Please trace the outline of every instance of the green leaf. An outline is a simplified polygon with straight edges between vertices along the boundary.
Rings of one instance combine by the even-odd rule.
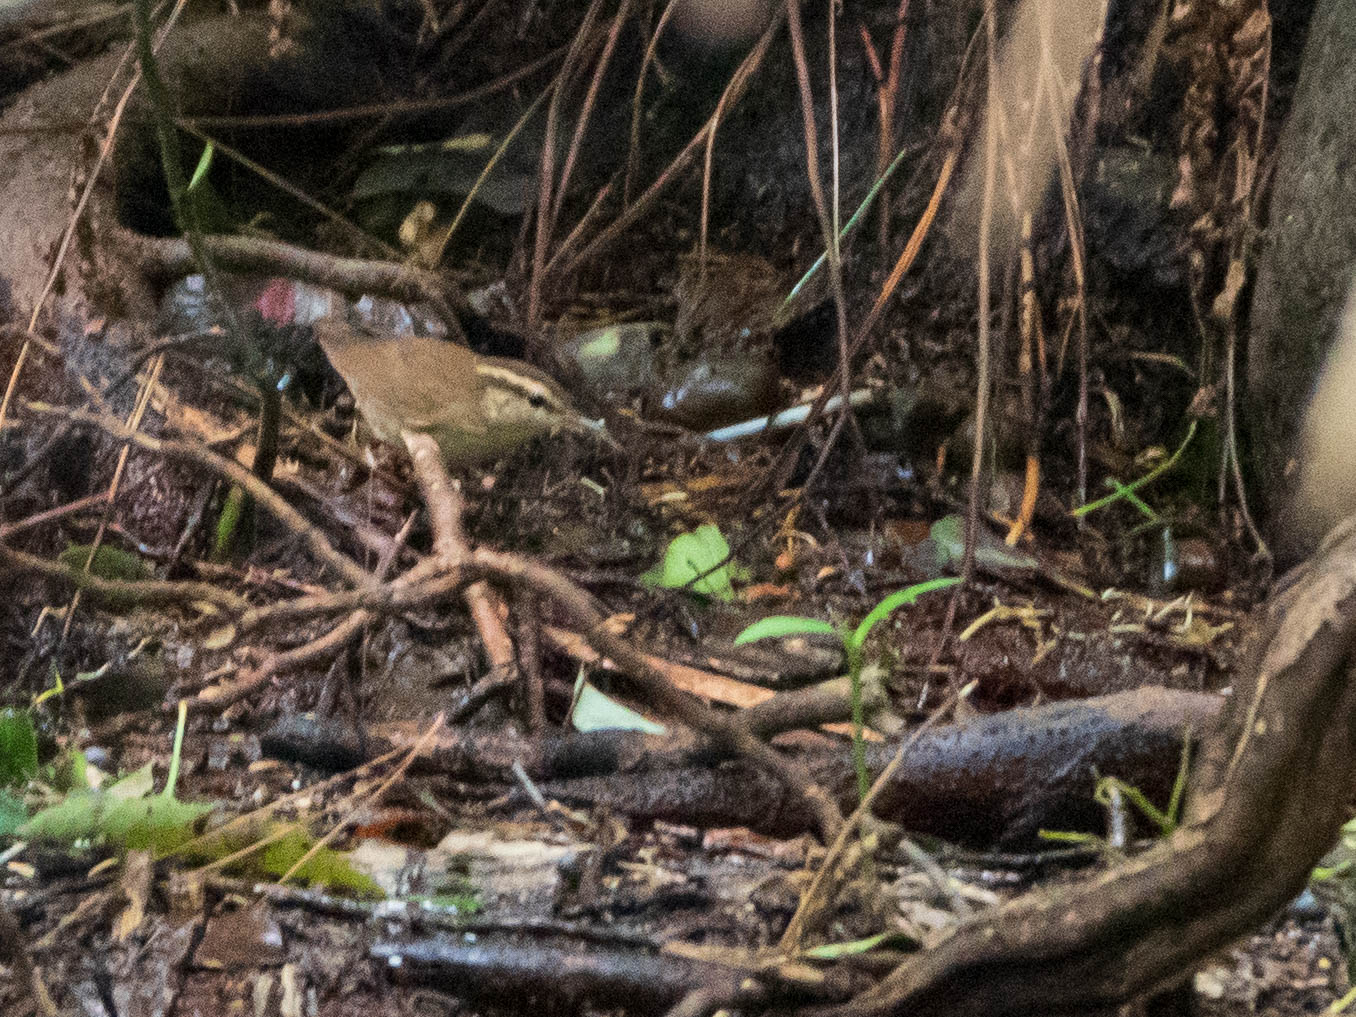
[[[185,192],[190,194],[202,184],[210,170],[214,156],[215,148],[213,143],[208,142],[204,147]]]
[[[1034,557],[1018,549],[1011,547],[981,526],[977,533],[974,559],[976,564],[987,571],[1007,576],[1031,574],[1037,570],[1039,564]],[[959,514],[951,514],[940,519],[930,528],[930,538],[933,542],[939,568],[959,568],[963,560],[965,547],[964,536],[965,522]]]
[[[248,503],[248,497],[242,488],[233,485],[222,506],[215,531],[214,544],[210,560],[219,562],[229,560],[237,538],[237,534]]]
[[[734,639],[734,645],[743,645],[764,639],[806,634],[826,634],[841,638],[841,633],[835,626],[822,620],[810,617],[777,615],[763,618],[753,623],[740,632]]]
[[[1081,846],[1098,846],[1106,844],[1104,839],[1095,834],[1070,831],[1047,830],[1042,828],[1038,830],[1038,837],[1044,841]]]
[[[1182,442],[1169,458],[1160,463],[1147,473],[1129,484],[1117,484],[1115,492],[1093,502],[1077,507],[1071,514],[1076,518],[1080,518],[1130,495],[1172,469],[1180,459],[1193,439],[1197,428],[1197,421],[1194,417],[1189,423],[1186,433]]]
[[[0,787],[20,786],[38,773],[38,756],[36,732],[30,715],[25,711],[6,709],[0,711]]]
[[[719,528],[713,524],[704,524],[693,531],[678,535],[669,544],[662,563],[642,576],[642,582],[670,589],[686,589],[724,601],[734,600],[732,580],[735,574],[735,566],[731,559],[731,551]]]
[[[914,604],[921,595],[954,586],[960,582],[959,577],[943,577],[916,584],[887,596],[874,607],[857,627],[847,641],[853,647],[860,648],[874,627],[897,609]]]
[[[828,943],[806,950],[804,956],[811,959],[824,960],[836,960],[844,957],[864,954],[888,942],[896,941],[905,946],[917,946],[916,942],[898,932],[886,931],[866,938],[840,943]]]
[[[483,912],[484,906],[483,902],[479,896],[473,892],[459,893],[437,894],[430,897],[414,898],[418,902],[427,903],[430,907],[469,917],[477,915]]]
[[[1176,828],[1175,818],[1152,804],[1140,789],[1114,777],[1104,777],[1099,780],[1094,791],[1094,800],[1104,806],[1111,806],[1111,794],[1113,790],[1117,791],[1147,819],[1158,827],[1160,836],[1168,837]]]
[[[363,896],[380,898],[386,896],[376,882],[353,868],[343,854],[328,848],[321,848],[304,863],[291,877],[309,885],[350,891]],[[277,878],[285,874],[311,849],[314,839],[302,830],[295,829],[265,846],[261,852],[260,865],[267,874]]]
[[[16,836],[18,831],[28,818],[28,813],[23,801],[7,790],[0,789],[0,838],[7,838]]]
[[[19,828],[18,835],[29,840],[58,842],[67,844],[94,838],[97,832],[99,820],[107,799],[104,793],[92,791],[70,794],[60,801],[39,811],[26,823]]]
[[[1311,881],[1327,881],[1336,879],[1348,873],[1356,863],[1351,859],[1346,859],[1332,866],[1316,866],[1310,874]]]
[[[138,850],[147,849],[161,855],[192,839],[196,822],[214,808],[211,803],[184,802],[162,795],[152,795],[147,797],[113,802],[104,811],[99,829],[106,842],[120,849]]]
[[[107,790],[109,795],[113,798],[123,800],[130,800],[142,798],[152,793],[154,789],[154,785],[152,763],[148,761],[136,770],[126,775],[110,786]]]
[[[581,675],[576,684],[575,699],[570,718],[574,727],[581,732],[604,730],[627,730],[659,735],[667,734],[667,729],[606,696],[584,679]]]
[[[34,697],[33,704],[36,708],[50,698],[59,697],[64,694],[65,688],[59,669],[53,667],[51,671],[52,685]]]
[[[214,807],[209,803],[187,803],[161,795],[138,797],[119,797],[111,790],[72,793],[59,802],[37,812],[18,832],[25,838],[70,844],[80,841],[99,841],[117,849],[151,849],[158,853],[163,853],[193,838],[195,822]]]
[[[86,840],[104,843],[118,850],[149,848],[162,853],[192,838],[196,821],[214,807],[209,803],[186,803],[162,794],[152,794],[152,770],[149,762],[105,790],[72,792],[59,802],[41,810],[19,829],[20,835],[31,839],[70,843]]]
[[[90,790],[89,763],[83,751],[71,749],[60,756],[53,764],[49,780],[54,790],[65,793]]]
[[[150,569],[137,555],[114,547],[103,545],[98,547],[91,562],[90,560],[91,545],[71,545],[61,552],[57,558],[70,568],[83,569],[89,560],[89,572],[99,578],[118,581],[140,581],[149,577]]]

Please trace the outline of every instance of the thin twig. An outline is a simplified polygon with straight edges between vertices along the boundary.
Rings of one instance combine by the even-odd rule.
[[[308,521],[279,494],[241,465],[198,443],[154,437],[127,427],[120,421],[107,415],[35,402],[24,402],[25,411],[32,414],[70,420],[79,425],[101,429],[116,439],[128,441],[150,452],[197,464],[242,487],[267,511],[302,540],[318,560],[352,585],[363,586],[370,584],[372,578],[360,566],[334,549],[325,535]]]
[[[232,613],[242,612],[249,607],[249,602],[243,597],[210,583],[189,581],[123,580],[106,579],[84,569],[17,550],[0,543],[0,560],[10,567],[60,581],[79,591],[86,591],[98,598],[121,605],[186,605],[196,601],[208,602]]]
[[[109,523],[131,449],[131,443],[125,441],[119,451],[113,474],[106,491],[107,496],[98,527],[89,545],[89,550],[81,570],[87,572],[91,570]],[[155,359],[139,393],[134,407],[128,416],[127,425],[134,432],[139,430],[164,362],[164,355],[160,354]],[[77,587],[66,610],[61,637],[63,642],[69,635],[81,600],[81,590]]]
[[[110,155],[117,129],[130,99],[140,79],[140,73],[137,69],[123,91],[115,107],[98,153],[60,240],[42,290],[32,309],[25,338],[11,372],[4,394],[0,399],[0,427],[4,424],[31,347],[31,337],[37,325],[41,311],[61,275],[77,226],[91,199],[105,163]],[[170,27],[175,23],[185,4],[185,0],[180,0],[167,20],[165,28],[155,46],[159,47]],[[113,76],[114,81],[132,57],[134,47],[128,45]],[[100,100],[101,107],[107,96],[107,88]]]
[[[434,551],[449,572],[459,569],[471,559],[471,550],[462,526],[463,502],[459,487],[453,482],[444,465],[439,447],[429,434],[405,431],[403,437],[412,458],[415,474],[424,497],[434,535]],[[501,600],[484,581],[476,581],[465,587],[463,597],[483,644],[493,670],[502,673],[517,673],[516,653],[501,616]]]
[[[801,947],[809,921],[823,908],[826,901],[825,883],[839,868],[838,864],[854,832],[870,814],[876,800],[884,789],[891,786],[904,761],[923,735],[952,711],[961,698],[970,692],[967,687],[951,695],[902,741],[898,750],[874,781],[870,789],[853,812],[842,825],[810,884],[802,895],[798,908],[784,931],[779,944],[781,952],[788,955],[796,953]]]
[[[602,6],[602,0],[591,0],[558,74],[548,110],[538,178],[538,197],[535,234],[528,297],[527,320],[530,330],[539,328],[543,294],[543,278],[547,252],[555,219],[552,214],[557,132],[560,126],[561,112],[567,90],[587,51],[586,41],[592,36],[592,29]]]
[[[104,491],[54,508],[39,512],[17,521],[0,526],[0,541],[4,541],[19,533],[71,515],[78,514],[88,509],[102,506],[108,500],[108,493]]]
[[[464,295],[454,283],[443,276],[398,262],[339,257],[282,242],[253,237],[203,236],[201,245],[221,268],[237,271],[282,275],[353,294],[374,294],[408,302],[426,302],[445,323],[452,338],[465,342],[457,312],[468,306]],[[137,258],[142,271],[152,278],[173,278],[196,270],[192,251],[185,239],[149,238],[121,230],[117,243]]]
[[[993,235],[993,210],[997,171],[997,123],[999,112],[998,86],[996,64],[996,0],[986,0],[986,16],[988,82],[987,95],[989,129],[985,131],[984,182],[979,228],[977,262],[978,266],[977,359],[975,430],[968,495],[965,542],[962,569],[963,586],[968,584],[973,575],[975,547],[977,543],[979,507],[983,498],[981,486],[990,389],[990,335],[991,289],[990,241]],[[953,617],[962,587],[956,587],[948,614]]]
[[[799,763],[753,736],[743,724],[675,688],[630,642],[612,632],[588,593],[560,573],[520,556],[481,548],[474,551],[474,563],[501,581],[523,584],[546,597],[567,613],[586,640],[601,655],[610,659],[639,687],[650,704],[713,741],[718,747],[747,759],[783,783],[801,799],[823,837],[832,838],[842,826],[842,817],[833,799]]]
[[[228,129],[297,127],[414,113],[435,112],[476,104],[491,96],[507,90],[561,58],[568,47],[561,46],[534,61],[482,86],[451,96],[422,99],[412,99],[352,106],[331,110],[286,114],[228,115],[197,115],[183,118],[186,123],[205,129]]]
[[[568,275],[578,271],[580,267],[596,257],[609,247],[654,204],[669,185],[674,182],[695,156],[716,124],[714,115],[693,137],[662,173],[633,204],[627,205],[621,215],[588,244],[583,250],[561,269],[562,274]],[[761,65],[782,22],[782,15],[777,15],[734,73],[729,89],[731,107],[743,96],[755,72]]]
[[[283,885],[302,870],[306,864],[337,838],[347,827],[353,816],[365,807],[371,808],[378,804],[393,785],[407,773],[414,760],[420,756],[435,737],[444,731],[444,717],[439,713],[426,730],[404,755],[391,773],[369,790],[359,795],[349,810],[349,818],[337,823],[321,837],[316,840],[276,881]]]
[[[639,164],[640,130],[643,94],[650,67],[654,62],[660,37],[681,0],[668,0],[651,35],[637,75],[637,81],[632,103],[632,113],[627,158],[622,192],[624,208],[630,205],[632,188]]]

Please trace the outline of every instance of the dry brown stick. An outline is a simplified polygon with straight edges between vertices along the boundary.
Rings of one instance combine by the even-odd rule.
[[[144,580],[137,581],[106,579],[80,568],[13,549],[0,542],[0,564],[24,571],[39,574],[66,584],[78,591],[84,591],[101,599],[131,605],[187,604],[196,601],[208,602],[233,613],[244,611],[250,604],[245,598],[210,583],[196,582]]]
[[[705,129],[705,140],[702,172],[698,251],[703,277],[706,269],[716,134],[728,108],[737,102],[742,88],[737,73],[725,85]],[[651,51],[662,31],[663,23],[678,5],[677,0],[672,0],[667,6],[651,42]],[[635,126],[633,121],[632,154],[637,153]],[[639,84],[632,116],[639,112]],[[633,163],[628,162],[628,187]]]
[[[408,748],[395,748],[366,761],[350,770],[343,771],[318,782],[310,784],[271,800],[250,811],[236,815],[187,841],[161,853],[160,857],[191,857],[198,851],[208,852],[212,846],[238,834],[248,834],[252,827],[262,821],[292,809],[294,805],[304,800],[327,800],[329,792],[345,781],[360,782],[374,775],[381,766],[394,761],[403,753],[408,753]],[[245,835],[239,839],[250,839]]]
[[[965,535],[961,573],[963,582],[952,591],[943,630],[949,634],[962,592],[973,580],[975,550],[978,538],[978,521],[983,474],[988,412],[991,395],[990,337],[991,287],[991,244],[993,240],[993,213],[997,172],[997,143],[1000,106],[998,92],[1000,84],[997,78],[997,0],[986,0],[984,17],[987,40],[987,106],[982,190],[977,257],[978,291],[978,309],[976,363],[976,399],[973,449],[967,496]]]
[[[878,159],[877,178],[883,175],[889,163],[895,134],[895,115],[901,87],[901,71],[906,32],[906,19],[910,0],[899,0],[892,40],[888,73],[881,88],[880,97],[880,133],[878,139]],[[879,204],[880,225],[879,242],[882,251],[890,248],[888,231],[891,196],[888,188],[882,191]]]
[[[240,486],[266,511],[302,539],[320,563],[331,568],[350,584],[361,587],[372,585],[372,577],[356,563],[336,550],[321,531],[313,525],[274,490],[237,462],[220,455],[203,445],[185,440],[158,438],[131,429],[115,418],[102,414],[36,402],[25,402],[26,411],[35,415],[69,420],[84,426],[99,428],[118,440],[127,441],[153,453],[199,465]]]
[[[41,293],[34,303],[21,347],[0,400],[0,426],[6,421],[17,385],[35,337],[39,316],[62,273],[66,256],[75,237],[77,227],[101,177],[101,169],[110,156],[117,129],[140,76],[138,69],[124,88],[109,123],[98,155],[58,243]],[[179,3],[174,10],[161,36],[161,41],[177,19],[184,6]],[[132,48],[129,44],[114,74],[115,80],[131,58]],[[108,97],[107,87],[99,102],[101,108]],[[98,110],[91,114],[91,123]]]
[[[852,727],[846,721],[851,715],[851,680],[845,676],[800,689],[778,692],[719,673],[645,653],[646,660],[672,684],[682,690],[705,700],[740,710],[740,722],[758,737],[767,739],[785,731],[823,726],[826,731],[851,737]],[[605,660],[574,630],[546,625],[543,634],[556,649],[583,664],[615,670],[615,665]],[[869,723],[886,732],[896,731],[902,722],[889,711],[889,704],[877,678],[869,678],[865,682],[862,698]],[[869,726],[862,734],[868,741],[880,741],[882,736]]]
[[[54,508],[39,512],[17,521],[0,526],[0,541],[6,540],[18,533],[68,516],[77,514],[91,508],[101,507],[108,500],[108,493],[103,491]]]
[[[832,837],[843,821],[833,799],[797,764],[754,736],[744,726],[676,689],[630,644],[606,630],[605,621],[588,593],[560,574],[517,556],[483,549],[469,551],[460,525],[460,498],[445,470],[436,443],[425,434],[404,434],[426,502],[435,536],[436,563],[427,564],[428,569],[442,567],[449,583],[464,582],[477,572],[527,587],[548,597],[568,612],[593,648],[625,670],[655,706],[735,754],[745,756],[784,782],[803,799],[816,820],[822,837]],[[198,702],[218,706],[248,693],[283,667],[314,658],[338,645],[367,618],[366,611],[358,611],[323,639],[287,654],[277,654],[234,684],[199,693]],[[415,569],[403,577],[408,582]]]
[[[815,818],[820,836],[831,839],[844,823],[833,798],[796,762],[755,737],[743,724],[675,688],[633,645],[610,631],[589,594],[560,573],[517,555],[477,548],[473,555],[474,562],[499,580],[524,585],[545,596],[567,612],[595,651],[610,659],[631,678],[654,707],[670,715],[730,753],[743,756],[779,780],[800,797]]]
[[[180,128],[197,138],[206,146],[210,146],[221,156],[235,163],[276,189],[320,215],[344,233],[348,242],[364,252],[376,251],[392,259],[399,259],[400,252],[380,238],[367,232],[362,228],[283,176],[223,141],[224,135],[213,136],[184,118],[178,118],[176,122]]]
[[[923,243],[930,231],[957,164],[962,146],[953,127],[948,123],[943,123],[942,135],[952,139],[926,208],[917,221],[908,241],[879,292],[871,309],[857,331],[848,352],[849,358],[862,348],[894,294],[905,272],[912,266]],[[825,404],[842,385],[835,366],[835,372],[822,387],[806,419],[796,427],[760,480],[749,487],[743,503],[746,510],[766,501],[771,492],[784,486],[808,438],[810,427],[821,421]],[[826,444],[808,476],[815,477],[822,470],[833,447],[832,442]]]
[[[274,675],[293,667],[323,658],[343,647],[367,622],[372,614],[360,607],[323,636],[291,650],[272,653],[259,664],[233,681],[201,690],[189,704],[191,709],[221,708],[251,693]],[[356,592],[377,598],[398,593],[402,583],[415,586],[439,574],[443,568],[442,563],[433,558],[417,564],[392,584]],[[379,574],[396,559],[393,553],[390,562],[384,563]]]
[[[622,0],[615,12],[577,121],[571,143],[564,159],[551,213],[551,231],[556,228],[575,167],[587,133],[587,130],[623,27],[630,12],[632,0]]]
[[[317,617],[358,610],[370,615],[399,613],[435,603],[455,591],[475,576],[463,571],[450,572],[435,558],[427,558],[390,582],[377,586],[302,596],[249,609],[240,616],[236,626],[242,631],[248,631],[271,624],[294,623]]]
[[[580,26],[576,31],[557,77],[557,82],[548,107],[540,165],[538,171],[538,188],[535,231],[527,300],[527,327],[534,332],[540,328],[543,296],[543,275],[550,238],[556,222],[552,213],[557,149],[556,137],[559,131],[565,92],[589,52],[593,27],[602,7],[601,0],[591,0]],[[581,131],[584,127],[588,110],[583,110],[578,125]]]
[[[634,181],[638,173],[640,156],[640,129],[644,107],[642,100],[646,84],[650,77],[650,70],[656,60],[659,41],[679,4],[679,0],[669,0],[664,5],[648,41],[636,78],[636,84],[631,103],[631,120],[627,153],[622,181],[622,203],[624,207],[630,205]]]
[[[694,158],[705,142],[708,134],[715,126],[714,116],[698,131],[657,180],[609,226],[591,241],[586,248],[562,267],[561,273],[568,276],[610,246],[656,202],[660,194],[672,183]],[[730,100],[726,106],[727,110],[739,101],[766,55],[781,25],[781,16],[777,15],[736,71],[729,86]]]
[[[524,680],[524,707],[527,731],[534,732],[545,730],[547,721],[544,677],[542,671],[540,617],[539,605],[530,594],[517,626],[520,665]]]
[[[443,320],[452,336],[465,343],[457,311],[467,307],[466,298],[455,284],[443,276],[397,262],[339,257],[282,242],[249,237],[205,236],[201,238],[210,256],[223,269],[283,275],[350,293],[372,293],[404,301],[429,303]],[[171,238],[148,238],[123,230],[116,242],[134,251],[144,272],[154,277],[170,278],[197,270],[186,240]]]
[[[271,653],[260,663],[247,671],[234,681],[226,682],[200,690],[194,698],[187,702],[191,711],[223,708],[254,692],[274,675],[300,665],[324,658],[342,649],[353,635],[360,631],[368,616],[364,611],[355,611],[334,628],[320,637],[291,650]]]
[[[436,716],[427,729],[387,776],[373,787],[359,791],[351,797],[347,816],[336,823],[322,836],[316,839],[310,846],[276,881],[283,885],[290,880],[324,849],[352,825],[354,818],[361,810],[375,808],[383,799],[391,787],[405,776],[414,760],[423,754],[432,740],[445,726],[444,715],[440,713]]]
[[[1032,524],[1040,483],[1040,456],[1043,416],[1040,392],[1043,387],[1035,376],[1037,359],[1034,353],[1040,321],[1034,274],[1034,258],[1032,252],[1032,215],[1029,210],[1022,212],[1019,259],[1020,271],[1018,372],[1024,418],[1027,427],[1025,480],[1020,508],[1009,528],[1004,542],[1014,547]]]
[[[113,507],[120,491],[125,469],[131,453],[131,443],[124,442],[118,452],[112,476],[107,487],[107,498],[96,530],[90,542],[82,569],[87,572],[91,570],[113,514]],[[142,383],[132,410],[124,421],[128,428],[134,431],[140,431],[151,396],[155,390],[164,362],[164,354],[155,357],[147,376]],[[76,588],[67,606],[61,636],[63,642],[69,637],[81,599],[81,589]]]
[[[807,180],[818,217],[827,255],[827,262],[836,315],[839,359],[837,375],[843,400],[842,414],[855,429],[855,419],[848,402],[851,390],[850,346],[838,227],[838,178],[836,66],[830,65],[831,116],[833,120],[834,190],[834,207],[831,215],[824,193],[819,171],[819,145],[798,0],[787,0],[786,14],[801,101],[803,124],[807,155]],[[835,6],[829,5],[830,58],[834,57]],[[841,430],[840,425],[833,430],[835,438]],[[834,443],[830,440],[825,446],[832,447]]]
[[[196,115],[183,117],[184,123],[207,129],[282,128],[311,126],[322,123],[343,122],[361,119],[382,119],[397,115],[445,111],[464,106],[478,104],[548,67],[563,55],[566,47],[561,46],[528,63],[485,84],[454,95],[416,99],[382,101],[336,109],[296,113],[277,113],[246,115]]]
[[[424,433],[404,431],[402,435],[412,458],[416,477],[422,490],[434,533],[434,551],[448,569],[458,569],[469,559],[471,551],[462,526],[463,501],[459,489],[452,481],[443,463],[442,453],[433,437]],[[517,673],[516,653],[503,621],[500,599],[486,583],[477,580],[466,587],[463,597],[482,640],[493,670],[503,673]]]
[[[518,670],[516,650],[505,626],[506,609],[497,593],[481,580],[468,584],[462,595],[477,631],[481,637],[492,671],[516,674]]]
[[[784,953],[793,953],[801,949],[805,932],[810,922],[822,911],[831,895],[826,887],[827,882],[840,873],[840,862],[848,848],[852,832],[865,822],[876,800],[890,784],[913,748],[924,734],[949,714],[966,690],[962,690],[951,695],[902,741],[899,748],[831,842],[827,853],[809,886],[802,895],[798,908],[783,933],[779,946]]]

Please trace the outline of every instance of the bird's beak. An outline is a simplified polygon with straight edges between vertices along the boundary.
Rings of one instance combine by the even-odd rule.
[[[593,419],[581,416],[576,416],[569,419],[562,425],[564,429],[580,435],[591,437],[601,442],[614,451],[619,451],[620,447],[607,431],[603,418]]]

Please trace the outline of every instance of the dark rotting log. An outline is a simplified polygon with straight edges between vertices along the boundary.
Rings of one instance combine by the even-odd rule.
[[[1356,520],[1347,520],[1261,611],[1254,649],[1237,679],[1234,694],[1194,768],[1184,823],[1171,837],[1142,855],[1097,876],[1052,890],[1037,890],[956,927],[930,949],[912,957],[840,1012],[857,1015],[889,1013],[967,1015],[1069,1013],[1122,1003],[1172,983],[1208,954],[1260,924],[1295,895],[1339,834],[1356,769],[1356,678],[1352,649],[1356,642]]]

